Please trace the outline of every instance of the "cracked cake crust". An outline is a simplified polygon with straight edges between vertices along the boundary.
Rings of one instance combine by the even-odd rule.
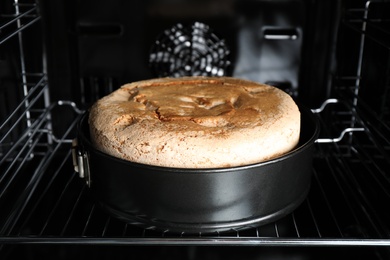
[[[299,141],[300,123],[300,113],[293,99],[283,91],[271,86],[229,77],[184,77],[182,78],[164,78],[141,81],[127,84],[96,102],[90,109],[89,123],[92,142],[97,149],[119,158],[140,163],[167,167],[188,168],[216,168],[238,166],[261,162],[281,155],[293,149]]]

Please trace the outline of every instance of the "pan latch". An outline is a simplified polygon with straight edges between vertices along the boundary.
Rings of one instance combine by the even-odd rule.
[[[76,138],[72,140],[72,156],[73,160],[74,170],[79,173],[80,178],[84,178],[88,187],[92,186],[91,185],[90,171],[89,162],[89,156],[87,152],[82,150],[78,144],[78,142],[77,138]]]

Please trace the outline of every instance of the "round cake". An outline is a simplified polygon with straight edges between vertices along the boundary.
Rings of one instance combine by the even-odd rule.
[[[157,166],[181,168],[219,168],[239,166],[262,162],[280,156],[293,149],[299,141],[300,129],[300,113],[298,107],[290,96],[280,89],[267,85],[229,77],[184,77],[180,78],[164,78],[141,81],[127,84],[96,102],[90,109],[89,124],[92,144],[99,150],[110,155],[133,162]]]

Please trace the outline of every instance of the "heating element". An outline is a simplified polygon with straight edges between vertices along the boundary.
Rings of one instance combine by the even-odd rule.
[[[96,204],[85,182],[73,169],[71,149],[71,141],[75,137],[77,120],[84,111],[73,102],[66,100],[50,100],[49,96],[52,86],[48,86],[44,47],[36,49],[41,58],[38,65],[31,62],[31,52],[26,53],[25,35],[38,33],[41,25],[39,9],[36,4],[22,4],[16,1],[2,11],[0,19],[0,65],[2,69],[0,87],[0,258],[9,256],[21,246],[59,245],[63,246],[82,245],[134,245],[227,246],[286,246],[309,247],[315,246],[350,247],[368,247],[377,249],[375,255],[385,258],[390,256],[390,215],[387,208],[390,203],[390,122],[389,118],[390,66],[389,17],[384,17],[380,9],[389,7],[389,3],[368,1],[365,6],[346,10],[345,16],[340,26],[342,44],[350,44],[349,39],[358,40],[357,46],[350,49],[350,53],[338,53],[344,58],[337,73],[333,75],[331,99],[324,100],[323,107],[312,110],[319,114],[321,125],[321,141],[317,143],[313,166],[313,178],[309,195],[300,207],[287,216],[273,223],[250,229],[207,234],[193,234],[164,232],[136,227],[111,217]],[[66,129],[56,130],[54,123],[65,113],[73,116]],[[378,70],[373,72],[364,66],[373,59],[378,62]],[[18,75],[6,74],[8,67],[18,67]],[[375,98],[367,98],[366,92],[376,92]]]

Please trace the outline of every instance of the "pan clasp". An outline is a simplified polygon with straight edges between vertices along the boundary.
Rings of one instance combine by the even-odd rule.
[[[72,154],[73,164],[75,172],[79,173],[79,178],[84,178],[88,187],[90,187],[91,183],[90,173],[89,160],[89,156],[87,152],[82,150],[80,146],[79,147],[78,142],[77,138],[76,138],[72,140]]]

